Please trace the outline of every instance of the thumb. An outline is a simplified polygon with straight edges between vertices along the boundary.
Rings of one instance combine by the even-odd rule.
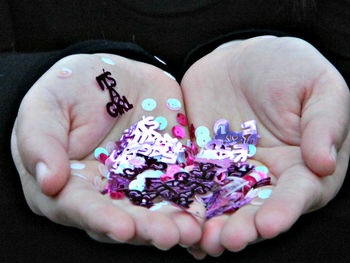
[[[52,94],[48,91],[40,90],[41,94],[38,94],[38,89],[31,89],[23,100],[17,117],[15,131],[17,136],[18,150],[24,166],[30,174],[35,176],[40,186],[43,193],[47,195],[55,195],[62,189],[68,180],[69,171],[69,160],[67,152],[68,144],[69,121],[64,115],[64,110],[57,102]]]
[[[345,82],[337,72],[332,71],[326,74],[316,82],[310,94],[303,103],[303,107],[301,117],[301,146],[303,157],[308,167],[314,172],[320,176],[324,176],[332,174],[336,169],[337,152],[343,143],[349,131],[350,101],[349,91]]]

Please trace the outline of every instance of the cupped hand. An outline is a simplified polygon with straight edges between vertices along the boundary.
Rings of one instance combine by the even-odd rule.
[[[195,257],[200,258],[206,254],[217,255],[227,249],[233,251],[241,250],[248,244],[256,242],[261,239],[271,238],[289,229],[302,214],[322,207],[334,197],[341,186],[347,170],[350,148],[349,123],[350,96],[345,82],[337,70],[313,47],[305,41],[295,38],[279,38],[271,36],[264,36],[242,41],[230,42],[218,48],[195,63],[186,73],[181,83],[189,120],[196,127],[204,125],[211,129],[216,120],[223,118],[229,120],[231,130],[239,131],[241,123],[248,120],[257,120],[258,133],[262,136],[258,143],[257,153],[253,158],[254,162],[268,167],[275,186],[271,196],[261,205],[246,205],[233,214],[215,217],[205,222],[201,241],[194,247],[189,250]]]
[[[142,116],[164,116],[169,120],[165,132],[171,133],[171,129],[176,123],[176,112],[169,110],[166,106],[167,99],[176,98],[184,105],[179,84],[157,67],[110,54],[78,55],[67,57],[59,61],[38,80],[26,95],[21,104],[12,135],[12,155],[19,173],[27,203],[34,212],[47,217],[55,222],[84,229],[92,238],[106,242],[126,242],[136,244],[152,244],[161,249],[167,249],[178,243],[188,246],[197,242],[201,236],[201,222],[191,215],[174,206],[165,206],[153,212],[143,207],[133,205],[129,200],[113,200],[107,195],[102,195],[99,190],[101,179],[97,162],[92,155],[96,147],[105,147],[107,142],[118,140],[124,131],[140,120]],[[106,104],[111,101],[107,90],[102,91],[94,78],[103,73],[103,69],[110,72],[112,77],[117,81],[116,91],[122,96],[126,97],[129,103],[133,104],[133,108],[116,118],[111,117],[106,111]],[[144,111],[140,103],[147,98],[153,98],[157,103],[156,109],[151,112]]]

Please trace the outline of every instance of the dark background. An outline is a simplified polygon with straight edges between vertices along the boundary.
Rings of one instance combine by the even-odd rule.
[[[65,261],[88,262],[190,262],[195,261],[184,249],[177,247],[165,253],[151,247],[101,244],[90,239],[83,231],[58,225],[32,213],[26,204],[19,179],[11,158],[10,147],[10,134],[20,101],[33,82],[59,58],[71,53],[92,52],[103,50],[148,62],[160,66],[151,55],[156,55],[168,63],[167,70],[181,80],[182,74],[191,64],[219,44],[229,40],[250,37],[272,31],[279,35],[288,35],[300,37],[311,43],[335,65],[349,84],[350,76],[350,1],[255,0],[249,1],[240,0],[224,1],[217,0],[187,1],[183,0],[143,1],[126,0],[86,1],[69,0],[51,1],[38,0],[10,1],[0,0],[0,116],[1,120],[0,135],[0,209],[0,262],[61,262]],[[350,209],[349,178],[347,178],[339,194],[325,208],[304,216],[286,233],[276,238],[253,245],[238,253],[225,252],[216,262],[350,262]],[[131,44],[112,43],[104,40],[127,42],[139,45],[147,52]],[[96,39],[102,40],[68,47],[81,41]],[[209,262],[215,259],[208,257],[205,261]],[[192,49],[191,56],[186,57]]]

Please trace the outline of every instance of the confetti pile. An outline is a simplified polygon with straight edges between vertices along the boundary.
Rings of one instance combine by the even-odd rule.
[[[223,119],[217,121],[214,126],[215,137],[212,141],[208,128],[201,126],[195,130],[191,124],[191,137],[196,138],[196,143],[188,140],[187,145],[183,145],[179,140],[166,133],[163,135],[159,133],[161,124],[155,120],[152,116],[148,116],[126,130],[120,140],[108,146],[109,150],[98,147],[95,151],[95,157],[105,165],[108,172],[106,175],[108,182],[102,194],[109,194],[112,199],[129,198],[134,204],[149,208],[154,207],[165,201],[186,209],[195,199],[203,204],[207,210],[206,219],[228,212],[232,212],[256,198],[258,187],[271,184],[267,167],[257,167],[245,161],[256,153],[255,146],[260,136],[257,134],[256,121],[248,121],[242,124],[242,132],[229,131],[229,122]],[[187,118],[182,113],[177,120],[187,125]],[[203,148],[198,150],[198,145]]]
[[[241,124],[242,132],[230,131],[229,122],[224,119],[218,120],[213,127],[215,138],[211,138],[209,129],[203,125],[196,128],[190,124],[190,139],[185,146],[178,140],[186,138],[186,131],[184,127],[188,126],[188,121],[184,113],[177,113],[176,118],[178,125],[173,126],[171,130],[174,137],[159,132],[166,129],[168,122],[165,117],[159,116],[155,118],[151,116],[145,117],[125,131],[119,141],[107,144],[106,149],[98,147],[95,151],[95,157],[104,164],[106,173],[103,173],[108,182],[102,193],[107,194],[113,199],[129,198],[133,204],[142,206],[155,210],[163,204],[173,204],[186,210],[196,198],[206,209],[206,219],[228,212],[232,212],[244,205],[254,201],[256,197],[263,199],[267,198],[272,190],[257,191],[258,187],[271,184],[267,167],[255,167],[251,164],[246,163],[247,159],[255,155],[257,142],[260,137],[257,133],[256,122],[252,120]],[[114,118],[122,115],[134,107],[125,96],[121,96],[117,91],[117,81],[111,76],[111,72],[103,69],[103,73],[96,77],[97,84],[103,92],[108,89],[111,101],[106,105],[107,113]],[[157,107],[157,102],[151,98],[146,98],[141,103],[142,109],[147,112],[153,112]],[[179,111],[183,106],[177,98],[169,98],[166,102],[167,108],[172,111]],[[60,77],[64,78],[72,72],[63,68]],[[102,58],[102,61],[110,65],[115,65],[113,61],[108,58]]]

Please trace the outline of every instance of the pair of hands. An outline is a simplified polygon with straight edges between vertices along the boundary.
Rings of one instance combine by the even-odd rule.
[[[92,238],[104,242],[125,242],[133,244],[152,244],[161,249],[167,249],[177,244],[188,247],[189,252],[197,258],[202,258],[207,254],[218,255],[226,249],[237,252],[249,244],[265,238],[271,238],[289,229],[302,214],[322,207],[334,197],[341,186],[346,173],[350,151],[349,120],[350,96],[346,84],[340,74],[314,47],[299,39],[264,36],[241,41],[235,41],[221,46],[195,63],[186,73],[180,85],[157,67],[110,54],[76,55],[67,57],[59,61],[38,80],[23,99],[13,131],[11,144],[13,157],[20,176],[27,203],[34,212],[47,217],[55,222],[84,229]],[[275,183],[271,197],[260,206],[246,205],[233,214],[218,216],[206,221],[191,215],[173,206],[164,206],[156,211],[132,205],[128,200],[111,200],[108,196],[101,195],[95,186],[98,173],[98,162],[93,159],[93,150],[97,147],[104,147],[108,141],[118,140],[124,129],[140,120],[142,115],[163,116],[168,119],[168,132],[175,123],[174,113],[166,109],[165,102],[169,98],[177,98],[183,103],[186,116],[195,127],[203,125],[211,128],[217,119],[224,118],[229,120],[232,130],[239,130],[240,123],[254,118],[257,122],[258,131],[261,136],[253,163],[267,166]],[[118,82],[117,90],[133,104],[134,108],[117,119],[111,118],[104,109],[109,100],[108,92],[101,92],[94,78],[101,73],[103,68],[111,72]],[[159,102],[157,107],[150,115],[141,109],[142,100],[150,97]],[[57,72],[64,66],[74,71],[68,79],[57,78]],[[78,162],[86,164],[85,170],[71,171],[70,162]],[[115,66],[101,62],[103,56],[115,61]],[[204,216],[204,208],[199,208]]]

